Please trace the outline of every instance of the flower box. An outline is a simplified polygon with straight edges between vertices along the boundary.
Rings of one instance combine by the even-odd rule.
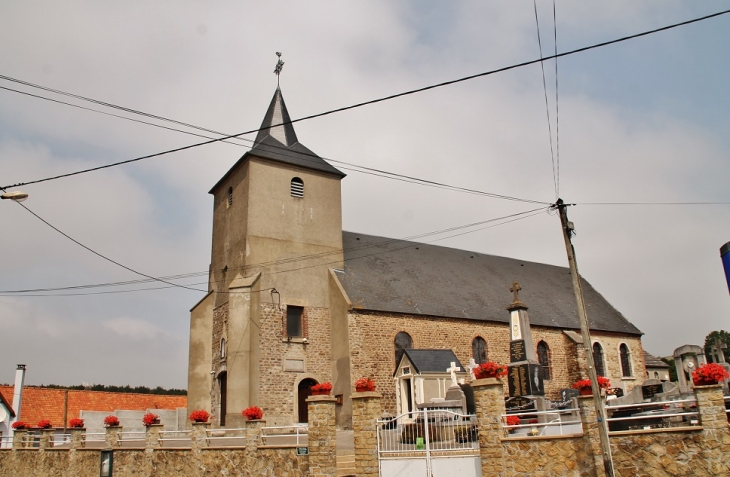
[[[499,364],[495,362],[491,362],[482,363],[476,368],[474,368],[474,374],[476,379],[498,378],[506,376],[508,371],[507,367]]]
[[[329,395],[332,389],[332,383],[328,382],[317,384],[311,387],[311,391],[312,395]]]
[[[575,382],[572,387],[575,389],[579,390],[580,394],[584,396],[592,395],[591,380],[589,379],[582,379]],[[597,376],[598,385],[600,389],[608,389],[610,386],[610,380],[602,376]]]
[[[355,381],[354,385],[357,392],[368,392],[375,391],[376,387],[375,381],[372,378],[368,377],[367,378],[363,377]]]
[[[37,428],[42,429],[51,429],[52,427],[51,421],[49,420],[44,420],[46,419],[39,421],[37,424]]]
[[[144,427],[148,427],[154,424],[158,424],[160,423],[160,419],[158,415],[151,413],[147,413],[143,416],[142,420]]]
[[[730,377],[730,375],[724,367],[716,363],[709,363],[701,366],[696,370],[692,372],[692,379],[695,386],[700,386],[717,384]]]
[[[80,418],[73,418],[69,420],[68,425],[71,428],[83,428],[84,426],[84,420]]]
[[[117,417],[113,415],[109,415],[104,418],[104,426],[107,427],[112,427],[119,426],[120,422],[118,418]]]
[[[242,411],[242,415],[246,417],[248,421],[253,420],[260,420],[263,416],[263,410],[259,407],[255,406],[251,406]]]
[[[26,430],[30,428],[30,424],[27,423],[23,421],[17,421],[12,424],[12,428],[18,430]]]
[[[197,411],[193,411],[189,417],[190,420],[194,422],[206,422],[210,419],[210,415],[207,411],[203,410],[195,410]]]

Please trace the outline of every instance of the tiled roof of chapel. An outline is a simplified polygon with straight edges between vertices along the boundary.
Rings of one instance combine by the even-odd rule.
[[[506,309],[513,297],[509,290],[514,281],[521,285],[520,299],[528,306],[531,325],[573,330],[580,329],[569,268],[450,248],[343,231],[345,269],[337,275],[355,309],[507,323],[510,315]],[[630,322],[583,278],[582,285],[591,330],[641,335],[641,331]]]
[[[164,395],[129,393],[116,393],[100,391],[80,390],[68,390],[68,409],[67,416],[69,420],[80,416],[80,411],[100,411],[111,412],[121,410],[173,409],[187,407],[187,396],[175,395]],[[63,427],[63,412],[66,389],[24,386],[19,420],[27,422],[32,425],[43,419],[49,419],[54,427]],[[0,385],[0,392],[8,402],[12,402],[14,386],[10,385]]]

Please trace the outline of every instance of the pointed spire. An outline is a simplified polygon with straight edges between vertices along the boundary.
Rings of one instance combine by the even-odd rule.
[[[298,142],[293,126],[290,122],[291,120],[284,101],[280,88],[277,87],[254,143],[254,148],[258,145],[268,136],[270,136],[287,147],[289,147]]]

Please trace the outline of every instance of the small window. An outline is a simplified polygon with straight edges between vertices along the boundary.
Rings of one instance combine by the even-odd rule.
[[[630,352],[628,346],[624,343],[622,343],[619,348],[620,359],[622,374],[623,377],[628,377],[632,376],[631,357]]]
[[[604,361],[603,350],[600,344],[597,342],[593,344],[592,350],[593,352],[593,357],[595,368],[597,375],[606,377]]]
[[[473,339],[472,344],[472,355],[474,359],[476,364],[480,364],[484,363],[488,361],[488,356],[487,343],[482,337],[478,336]]]
[[[290,189],[292,197],[303,198],[304,194],[304,184],[301,178],[296,177],[291,180],[291,184]]]
[[[228,192],[227,203],[227,207],[233,206],[232,205],[233,199],[233,191],[232,187],[229,187]]]
[[[543,380],[551,380],[550,363],[549,348],[546,342],[540,341],[537,346],[537,356],[541,371],[542,371]]]
[[[659,379],[659,373],[655,371],[654,373],[654,377],[655,379]]]
[[[220,356],[221,358],[225,358],[226,356],[226,340],[223,338],[220,343]]]
[[[303,307],[297,306],[287,306],[287,320],[286,327],[287,337],[302,337],[303,335],[302,319],[303,315]]]

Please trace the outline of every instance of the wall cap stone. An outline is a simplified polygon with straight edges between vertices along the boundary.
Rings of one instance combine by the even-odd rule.
[[[311,395],[313,396],[309,396],[306,400],[308,402],[336,402],[336,398],[334,396],[330,395]]]
[[[351,395],[351,399],[377,398],[382,398],[382,394],[376,391],[366,391],[362,392],[353,392]]]
[[[472,387],[492,386],[497,385],[503,386],[504,382],[498,378],[485,378],[483,379],[476,379],[470,383]]]

